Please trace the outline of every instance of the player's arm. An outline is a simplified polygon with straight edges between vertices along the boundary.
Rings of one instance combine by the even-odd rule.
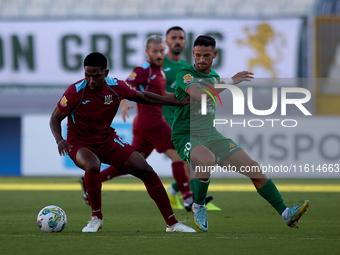
[[[236,85],[244,81],[250,81],[255,78],[252,76],[255,75],[251,72],[247,71],[241,71],[243,72],[239,72],[232,77],[232,78],[227,79],[223,79],[222,78],[221,83],[224,84]],[[220,89],[216,89],[217,93],[219,93],[226,89],[223,88],[218,88]]]
[[[152,105],[165,105],[178,106],[182,106],[186,105],[190,103],[190,98],[188,97],[181,100],[179,100],[172,98],[164,97],[151,92],[146,91],[142,92],[138,91],[135,95],[128,98],[127,99],[135,102],[140,103]]]
[[[166,97],[176,99],[176,93],[171,93],[164,91],[164,97]]]
[[[67,141],[63,139],[62,135],[61,134],[61,123],[62,121],[67,115],[58,108],[58,106],[57,106],[51,116],[50,121],[50,127],[53,135],[55,139],[58,146],[58,151],[60,155],[61,156],[67,154],[68,154],[71,149],[71,147]]]
[[[214,94],[215,92],[220,93],[224,90],[226,89],[224,88],[215,88],[210,89],[208,86],[204,88],[205,90],[202,90],[200,85],[198,84],[192,84],[187,88],[186,93],[190,95],[190,97],[191,97],[198,101],[201,101],[201,95],[203,94],[207,94],[206,90],[210,91],[209,92]],[[244,81],[251,81],[253,78],[253,73],[248,71],[241,71],[243,72],[239,72],[236,74],[230,79],[225,79],[220,81],[221,84],[228,84],[235,85],[240,83]],[[212,89],[216,90],[212,92]]]

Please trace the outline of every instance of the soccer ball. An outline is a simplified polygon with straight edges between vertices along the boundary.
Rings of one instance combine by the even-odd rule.
[[[67,221],[66,213],[59,207],[54,205],[50,205],[43,208],[39,213],[37,217],[37,222],[40,229],[44,232],[60,232],[65,228]]]

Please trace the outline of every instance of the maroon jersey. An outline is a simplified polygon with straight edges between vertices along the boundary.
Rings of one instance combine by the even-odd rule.
[[[165,74],[162,67],[155,67],[151,66],[149,62],[145,62],[142,66],[135,68],[131,74],[126,81],[139,91],[148,91],[163,96],[166,84]],[[138,127],[140,129],[153,127],[159,125],[165,121],[162,115],[162,106],[158,106],[142,104],[137,103],[137,115],[134,120],[134,128]]]
[[[121,100],[135,95],[137,92],[123,81],[107,77],[104,79],[106,81],[101,90],[97,91],[93,91],[86,86],[87,82],[85,79],[81,80],[74,84],[70,85],[63,95],[58,104],[59,109],[68,115],[68,126],[67,139],[71,145],[75,141],[80,141],[85,142],[89,145],[93,145],[102,143],[111,135],[115,132],[110,126],[117,112]]]

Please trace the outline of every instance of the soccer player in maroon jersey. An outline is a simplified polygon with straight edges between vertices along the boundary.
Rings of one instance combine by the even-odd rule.
[[[140,178],[144,183],[150,196],[154,200],[167,224],[166,232],[196,232],[193,229],[178,222],[174,215],[165,190],[158,176],[134,147],[123,141],[110,126],[117,112],[121,100],[125,98],[142,104],[159,105],[185,105],[189,103],[187,99],[182,101],[163,97],[153,93],[136,91],[123,81],[107,77],[108,73],[106,56],[96,52],[88,55],[84,60],[85,78],[69,86],[60,100],[51,116],[50,123],[51,130],[58,146],[59,155],[69,155],[76,165],[85,171],[85,182],[92,211],[91,219],[81,232],[96,232],[103,226],[103,215],[101,209],[101,190],[100,167],[102,162]],[[68,116],[68,127],[67,140],[63,139],[61,132],[61,121]]]
[[[146,158],[150,155],[154,148],[160,153],[163,153],[171,159],[172,163],[172,170],[173,176],[177,183],[183,197],[184,205],[190,207],[193,202],[193,195],[190,189],[189,180],[184,167],[184,163],[178,154],[171,140],[171,128],[166,122],[162,114],[162,107],[158,106],[142,104],[138,103],[137,108],[138,113],[133,122],[133,139],[132,144],[136,147],[138,152]],[[136,67],[126,81],[139,91],[148,91],[164,96],[175,99],[175,93],[169,93],[165,92],[166,81],[164,72],[162,67],[165,57],[165,45],[161,36],[153,35],[146,40],[146,50],[147,60],[143,65]],[[108,180],[127,173],[120,171],[111,166],[101,172],[101,177],[102,181]],[[121,105],[126,108],[128,105],[126,101],[122,100]]]

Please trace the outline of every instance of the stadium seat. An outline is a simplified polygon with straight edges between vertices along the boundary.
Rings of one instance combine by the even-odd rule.
[[[289,1],[288,5],[286,0],[277,0],[273,1],[261,0],[226,0],[222,1],[214,0],[171,0],[167,1],[151,0],[100,0],[85,0],[81,1],[73,0],[58,0],[54,1],[36,0],[24,1],[26,0],[2,0],[0,3],[0,18],[5,19],[40,19],[75,18],[137,18],[192,17],[207,17],[211,18],[218,17],[270,17],[278,15],[282,17],[295,15],[304,16],[311,12],[314,8],[323,13],[340,11],[340,5],[332,0],[316,1],[318,0],[307,0]],[[320,2],[319,8],[315,8],[316,2]]]

